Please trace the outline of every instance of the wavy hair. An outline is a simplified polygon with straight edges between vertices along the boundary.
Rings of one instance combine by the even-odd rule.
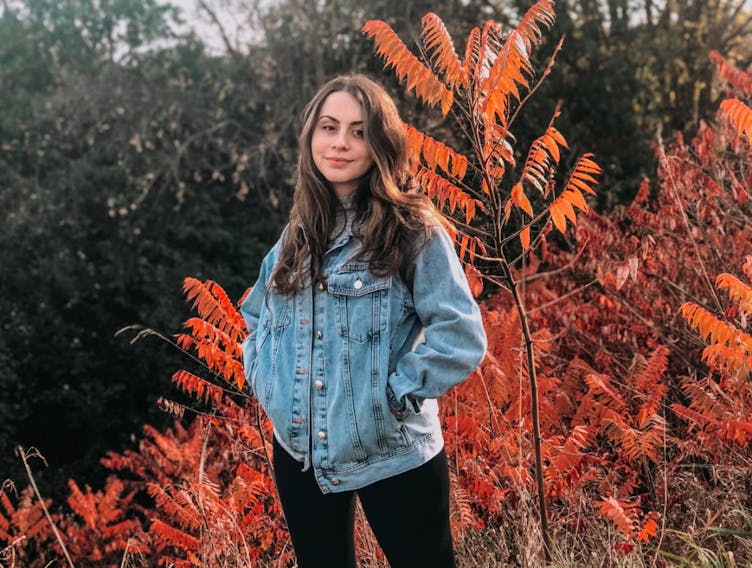
[[[305,108],[303,126],[299,139],[299,155],[293,203],[282,242],[280,254],[269,283],[277,292],[291,294],[302,288],[308,274],[313,286],[323,281],[322,266],[340,203],[333,188],[315,166],[311,148],[312,134],[324,102],[331,93],[343,91],[350,94],[361,104],[364,116],[364,138],[374,163],[356,190],[353,234],[361,243],[359,258],[367,258],[370,270],[378,275],[403,273],[418,253],[421,234],[425,238],[431,225],[447,225],[447,221],[425,194],[418,191],[418,185],[412,174],[405,129],[393,100],[379,84],[362,74],[338,76],[324,84]]]

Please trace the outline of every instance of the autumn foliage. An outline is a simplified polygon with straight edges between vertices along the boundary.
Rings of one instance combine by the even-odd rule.
[[[685,554],[680,534],[691,534],[696,518],[705,526],[740,523],[736,510],[752,508],[749,493],[732,489],[752,482],[752,234],[750,73],[734,68],[715,53],[712,57],[729,92],[715,124],[701,124],[691,143],[680,137],[656,149],[660,166],[654,180],[644,180],[632,203],[608,213],[593,213],[585,199],[593,193],[600,167],[591,153],[573,157],[567,175],[557,172],[568,144],[554,124],[557,108],[543,134],[521,151],[511,131],[519,106],[536,81],[528,57],[553,17],[551,1],[537,2],[515,29],[506,31],[492,21],[471,32],[461,59],[439,18],[429,13],[423,20],[422,56],[413,55],[384,22],[369,22],[364,29],[387,64],[416,96],[445,115],[468,107],[481,119],[472,132],[473,152],[464,154],[406,124],[415,171],[423,189],[455,220],[458,247],[472,281],[496,287],[481,304],[490,347],[480,369],[440,401],[451,466],[453,528],[459,546],[472,535],[495,529],[512,553],[510,564],[537,563],[515,538],[516,511],[535,494],[535,458],[531,388],[538,388],[543,486],[554,535],[608,532],[601,544],[618,553]],[[100,492],[71,482],[68,508],[52,515],[72,558],[82,565],[119,566],[126,556],[136,565],[202,566],[292,564],[292,551],[274,491],[269,461],[271,428],[245,386],[239,344],[247,333],[236,306],[217,283],[186,278],[185,290],[197,313],[175,341],[205,364],[203,373],[178,371],[172,381],[197,401],[193,408],[165,400],[160,403],[180,420],[163,433],[147,426],[137,448],[101,460],[112,475]],[[0,539],[8,566],[43,566],[63,553],[30,490],[0,490]],[[752,562],[750,545],[739,539],[718,544],[734,551],[737,563]],[[533,358],[526,357],[524,321],[529,327]],[[582,561],[588,551],[568,551]],[[362,557],[366,536],[358,532]]]

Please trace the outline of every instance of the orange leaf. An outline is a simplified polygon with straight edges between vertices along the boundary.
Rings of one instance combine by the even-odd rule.
[[[533,210],[530,202],[524,192],[521,182],[517,182],[513,187],[511,191],[511,196],[512,200],[517,207],[521,209],[531,217],[533,217]]]
[[[554,226],[563,234],[566,230],[566,219],[564,214],[561,209],[560,200],[557,199],[554,203],[552,203],[549,209]]]
[[[482,276],[479,270],[470,264],[465,264],[465,272],[468,282],[471,291],[474,297],[478,297],[482,293],[483,289],[483,281]]]
[[[720,108],[728,117],[730,121],[736,128],[739,136],[746,135],[748,142],[752,145],[752,110],[740,100],[734,99],[726,99],[721,103]]]
[[[453,102],[453,93],[437,78],[435,74],[413,55],[388,24],[379,20],[370,20],[361,28],[365,35],[373,39],[376,47],[377,53],[385,59],[385,68],[392,67],[399,80],[407,85],[407,91],[414,91],[417,96],[430,106],[440,105],[443,115],[447,114]]]
[[[519,235],[522,247],[525,251],[529,250],[530,244],[530,226],[528,225],[521,230]]]

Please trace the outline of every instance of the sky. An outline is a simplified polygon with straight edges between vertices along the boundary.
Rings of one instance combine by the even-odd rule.
[[[177,7],[181,10],[188,29],[180,29],[181,32],[191,29],[203,40],[209,51],[219,53],[225,50],[224,43],[217,26],[211,20],[207,12],[200,7],[199,0],[157,0],[162,4],[169,4]],[[246,25],[248,9],[244,0],[203,0],[208,7],[215,13],[225,31],[231,44],[243,51],[244,38],[249,36],[248,26]]]

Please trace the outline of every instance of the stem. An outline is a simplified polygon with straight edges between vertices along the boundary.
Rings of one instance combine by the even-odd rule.
[[[22,446],[17,446],[17,451],[25,467],[30,482],[48,521],[68,563],[71,568],[75,568],[70,556],[58,531],[39,491],[27,460],[29,456],[24,450]],[[37,450],[34,450],[34,455],[41,456]]]
[[[518,313],[525,346],[530,384],[531,404],[531,413],[533,429],[535,458],[536,464],[536,479],[538,504],[544,548],[544,558],[547,565],[551,562],[552,539],[549,531],[544,487],[542,450],[539,414],[539,399],[533,345],[534,341],[531,335],[528,318],[523,299],[519,291],[519,283],[515,281],[513,274],[509,265],[505,261],[501,263],[504,277],[508,284]]]

